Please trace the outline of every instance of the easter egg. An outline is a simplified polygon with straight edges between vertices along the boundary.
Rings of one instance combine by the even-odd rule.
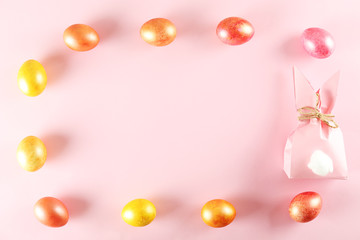
[[[135,199],[126,204],[122,211],[122,217],[125,222],[130,225],[137,227],[142,227],[147,225],[151,223],[154,219],[156,215],[156,209],[153,203],[148,200],[144,199]]]
[[[318,193],[314,192],[304,192],[295,196],[292,200],[289,207],[289,213],[291,218],[296,221],[299,222],[303,223],[308,222],[316,218],[319,214],[322,207],[322,201],[321,197]]]
[[[38,138],[34,136],[28,136],[21,141],[18,146],[16,156],[17,154],[17,160],[21,167],[27,171],[33,172],[41,168],[44,164],[46,160],[47,154],[46,148],[43,142]]]
[[[98,45],[100,39],[98,34],[94,29],[87,25],[83,24],[75,24],[70,26],[64,31],[63,37],[65,44],[71,49],[77,51],[87,51],[92,49]]]
[[[215,199],[206,203],[203,207],[201,213],[202,218],[205,223],[210,226],[216,228],[224,227],[230,224],[234,219],[236,215],[236,211],[233,205],[230,203],[224,200],[220,199]]]
[[[39,222],[40,222],[45,225],[51,227],[61,227],[65,225],[68,221],[69,219],[69,214],[67,209],[65,205],[59,200],[55,198],[51,197],[44,197],[37,201],[35,205],[34,206],[34,213]]]
[[[143,40],[148,43],[155,46],[165,46],[173,42],[176,36],[176,28],[174,24],[170,21],[168,19],[160,18],[156,18],[150,20],[143,24],[140,30],[140,33]]]
[[[303,46],[307,53],[316,58],[320,58],[320,59],[329,57],[334,51],[335,49],[335,43],[333,38],[330,33],[323,29],[319,28],[307,28],[303,33],[301,38],[302,40]]]
[[[43,92],[46,86],[47,82],[47,76],[44,68],[38,61],[34,60],[28,60],[20,67],[17,78],[18,86],[23,93],[28,96],[32,97],[37,96]]]
[[[221,21],[218,25],[216,31],[216,33],[219,39],[223,42],[230,45],[240,45],[245,43],[251,39],[253,37],[254,33],[254,28],[251,23],[244,19],[237,17],[230,17]]]

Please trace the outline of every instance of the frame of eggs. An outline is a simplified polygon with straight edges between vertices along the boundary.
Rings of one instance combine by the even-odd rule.
[[[47,76],[44,67],[37,60],[27,60],[20,68],[17,79],[19,88],[25,95],[33,97],[37,96],[45,90],[47,82]],[[248,21],[239,17],[229,17],[221,21],[216,28],[216,33],[219,39],[224,43],[230,45],[241,45],[249,41],[253,36],[255,31],[253,25]],[[45,164],[47,155],[46,147],[40,139],[34,136],[28,136],[22,140],[18,146],[17,153],[17,159],[19,164],[24,170],[32,172],[37,171]],[[154,18],[144,23],[140,29],[140,36],[147,43],[154,46],[161,47],[168,45],[175,40],[177,31],[175,26],[170,20],[163,18]],[[44,197],[37,201],[34,207],[34,213],[37,219],[45,225],[52,227],[60,227],[67,224],[69,217],[69,213],[65,205],[58,199],[51,197]],[[321,209],[322,204],[322,200],[319,194],[314,192],[303,192],[294,197],[289,206],[289,214],[296,222],[308,222],[317,217]],[[100,38],[97,32],[90,26],[83,24],[75,24],[70,26],[64,31],[63,38],[66,45],[71,49],[75,51],[88,51],[94,48],[98,45]],[[310,28],[305,30],[301,38],[303,43],[304,49],[312,56],[318,58],[325,58],[330,56],[334,50],[334,41],[332,37],[326,30],[318,28]],[[201,210],[201,217],[206,224],[212,227],[225,227],[233,221],[236,215],[235,207],[230,203],[222,199],[215,199],[206,203]],[[145,199],[135,199],[124,206],[122,213],[122,217],[125,222],[133,226],[145,226],[152,222],[156,215],[156,209],[153,203]]]

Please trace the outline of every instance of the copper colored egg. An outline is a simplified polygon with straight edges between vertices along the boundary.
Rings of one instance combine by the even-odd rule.
[[[304,192],[295,196],[292,200],[289,207],[289,213],[291,218],[298,222],[299,222],[303,223],[308,222],[316,218],[319,214],[322,207],[322,201],[321,197],[318,193],[314,192]]]
[[[87,51],[92,49],[98,45],[99,41],[99,36],[95,30],[89,26],[88,25],[80,24],[74,24],[69,27],[64,31],[63,38],[66,45],[71,49],[77,51]]]
[[[174,24],[170,21],[168,19],[160,18],[156,18],[150,20],[142,25],[140,32],[142,39],[146,42],[152,45],[157,46],[165,46],[171,43],[175,39],[176,35],[176,28]]]
[[[43,224],[50,227],[59,227],[63,226],[67,223],[69,218],[69,214],[67,209],[65,205],[59,200],[55,198],[51,197],[44,197],[37,201],[37,202],[34,207],[34,213],[37,219]]]
[[[254,33],[254,28],[251,23],[244,19],[237,17],[230,17],[221,21],[218,25],[216,31],[216,33],[219,39],[223,42],[230,45],[240,45],[248,41],[253,37]]]

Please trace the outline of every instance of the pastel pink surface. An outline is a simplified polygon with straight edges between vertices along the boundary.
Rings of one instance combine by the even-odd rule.
[[[360,128],[358,59],[360,55],[358,23],[360,3],[355,0],[333,1],[288,1],[284,0],[222,1],[191,0],[117,1],[69,1],[15,1],[5,0],[0,3],[0,26],[2,30],[0,68],[0,157],[2,164],[0,171],[0,239],[86,239],[90,240],[107,239],[274,239],[360,239],[358,218],[360,191],[360,154],[358,143]],[[292,65],[298,66],[317,90],[336,70],[342,70],[336,105],[333,111],[344,135],[349,171],[349,180],[289,180],[283,171],[283,151],[288,134],[297,125],[292,77]],[[21,93],[16,84],[17,71],[23,62],[31,58],[41,61],[48,73],[48,86],[39,97],[29,98]],[[48,159],[43,168],[33,173],[26,172],[18,165],[15,155],[18,143],[27,135],[35,135],[43,140],[48,149]],[[58,229],[49,228],[39,223],[33,214],[33,204],[43,196],[52,196],[62,200],[69,210],[70,218],[66,226]],[[254,37],[244,45],[228,46],[218,39],[215,32],[218,23],[228,16],[239,16],[251,22],[256,30]],[[175,41],[166,47],[156,48],[145,43],[138,34],[143,22],[155,17],[169,18],[179,30]],[[323,208],[318,217],[308,224],[298,224],[289,217],[288,206],[293,196],[304,191],[316,191],[323,197]],[[305,28],[318,26],[329,31],[336,41],[337,49],[328,59],[315,59],[305,52],[301,43],[301,35]],[[63,31],[75,22],[91,25],[99,34],[101,39],[97,47],[90,51],[81,53],[72,51],[66,47],[62,39]],[[234,205],[238,215],[229,226],[221,229],[209,228],[201,219],[201,206],[215,197],[225,199]],[[156,219],[145,228],[135,228],[128,225],[121,219],[121,208],[134,198],[147,198],[154,203],[158,210]]]

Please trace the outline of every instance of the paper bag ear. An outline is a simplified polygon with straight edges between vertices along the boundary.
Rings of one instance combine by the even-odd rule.
[[[317,102],[318,98],[313,88],[309,82],[301,72],[294,66],[293,69],[294,88],[295,92],[296,106],[297,109],[304,107],[316,107]]]
[[[338,84],[340,75],[340,71],[336,73],[329,79],[325,82],[320,90],[321,106],[321,112],[325,113],[326,114],[330,114],[335,104],[337,93]]]

